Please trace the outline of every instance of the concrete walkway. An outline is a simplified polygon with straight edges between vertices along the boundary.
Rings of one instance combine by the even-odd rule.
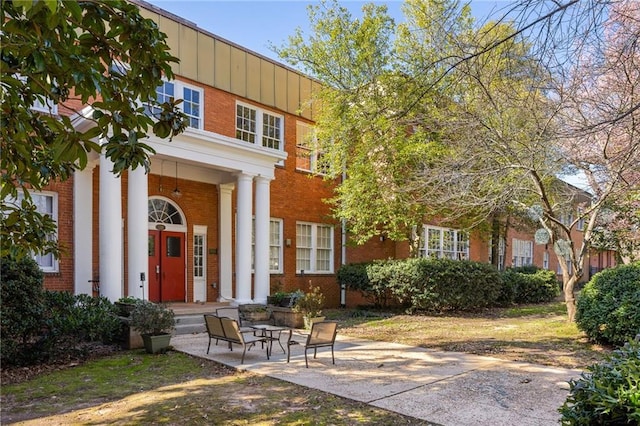
[[[361,340],[338,335],[335,348],[336,364],[332,366],[330,349],[320,349],[316,360],[309,350],[309,369],[305,368],[303,347],[297,346],[292,347],[291,363],[287,364],[282,349],[275,343],[271,360],[267,361],[265,351],[254,347],[246,355],[244,364],[240,365],[241,348],[236,346],[231,353],[224,342],[216,346],[214,341],[209,355],[206,354],[208,338],[206,333],[173,336],[171,343],[175,349],[192,355],[217,361],[226,365],[313,388],[392,411],[443,425],[513,425],[526,426],[557,425],[560,417],[557,410],[564,402],[568,394],[568,379],[580,377],[580,370],[561,369],[452,352],[441,352],[392,343]]]

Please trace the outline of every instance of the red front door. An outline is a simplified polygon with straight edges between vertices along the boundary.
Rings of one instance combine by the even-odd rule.
[[[167,231],[149,230],[149,300],[156,302],[162,302],[185,301],[185,248],[184,244],[185,238],[185,233]]]

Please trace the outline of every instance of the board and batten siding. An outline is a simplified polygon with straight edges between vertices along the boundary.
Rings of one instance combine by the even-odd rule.
[[[256,102],[268,107],[272,107],[291,114],[314,120],[312,106],[309,101],[312,92],[320,87],[319,83],[301,73],[219,37],[200,28],[190,22],[142,1],[132,1],[140,7],[141,15],[156,22],[160,30],[167,35],[167,43],[171,48],[171,54],[179,58],[181,63],[173,64],[173,71],[178,76],[182,76]]]

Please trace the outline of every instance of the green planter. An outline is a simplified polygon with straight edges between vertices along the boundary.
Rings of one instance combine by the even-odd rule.
[[[142,337],[146,351],[151,354],[162,353],[166,352],[170,345],[171,334],[166,334],[152,335],[146,334],[141,336]]]

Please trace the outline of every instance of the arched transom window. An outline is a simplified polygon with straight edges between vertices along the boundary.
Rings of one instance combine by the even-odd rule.
[[[148,221],[151,223],[159,223],[177,225],[183,225],[183,220],[182,216],[176,207],[168,201],[163,199],[150,199],[148,203]]]

